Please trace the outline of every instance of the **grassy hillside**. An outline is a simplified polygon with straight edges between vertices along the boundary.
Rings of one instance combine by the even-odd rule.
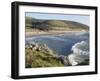
[[[66,31],[64,30],[69,31],[75,31],[73,30],[77,31],[84,30],[84,31],[88,31],[89,29],[89,27],[88,26],[77,22],[64,20],[55,20],[57,19],[51,20],[45,20],[28,17],[25,17],[25,24],[26,28],[31,28],[46,31],[44,30],[48,31],[51,30],[64,31],[62,30]]]
[[[34,46],[34,48],[28,47],[30,46],[26,47],[25,52],[26,55],[24,56],[26,57],[25,59],[26,63],[25,61],[26,65],[25,63],[26,68],[40,67],[51,67],[60,66],[64,66],[64,65],[58,57],[58,55],[46,46],[43,44],[38,44],[39,47],[35,48]]]
[[[37,44],[33,44],[33,48],[31,44],[31,47],[30,44],[26,45],[25,52],[25,67],[28,68],[44,67],[56,67],[67,66],[71,66],[71,64],[68,58],[68,56],[60,55],[59,55],[55,52],[49,48],[47,48],[49,47],[45,45],[47,44],[43,44],[35,43]],[[89,59],[86,59],[86,60],[82,62],[75,66],[84,65],[89,65]]]

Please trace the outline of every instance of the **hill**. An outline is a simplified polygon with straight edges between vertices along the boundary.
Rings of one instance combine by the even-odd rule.
[[[25,63],[26,68],[31,68],[35,67],[33,68],[38,67],[51,67],[64,66],[64,65],[69,66],[69,63],[67,58],[65,56],[65,58],[62,56],[58,56],[58,54],[57,54],[52,50],[49,48],[47,48],[49,47],[45,45],[47,44],[41,44],[35,43],[37,44],[33,44],[29,45],[31,44],[26,45],[25,52],[25,59],[26,63],[25,61],[26,65]]]
[[[48,31],[52,30],[57,31],[88,31],[89,29],[89,27],[87,25],[79,23],[74,21],[62,20],[58,20],[54,19],[52,20],[46,20],[33,18],[29,17],[25,17],[25,26],[26,28],[30,28],[44,31]]]

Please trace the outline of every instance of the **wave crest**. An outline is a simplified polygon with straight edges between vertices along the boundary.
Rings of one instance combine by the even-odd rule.
[[[68,56],[69,60],[71,64],[72,65],[76,65],[82,62],[87,59],[89,59],[89,42],[87,41],[83,41],[79,42],[73,45],[71,50],[74,52]]]

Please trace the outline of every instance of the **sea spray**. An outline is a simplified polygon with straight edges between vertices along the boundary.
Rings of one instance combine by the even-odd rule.
[[[89,41],[83,41],[79,42],[73,45],[72,48],[73,53],[68,56],[69,60],[71,64],[72,65],[76,65],[83,62],[84,60],[89,59]]]

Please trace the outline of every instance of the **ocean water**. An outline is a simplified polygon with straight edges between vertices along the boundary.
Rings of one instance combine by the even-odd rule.
[[[26,37],[25,43],[26,42],[27,43],[31,42],[32,43],[38,42],[39,43],[44,43],[45,44],[54,51],[55,51],[60,55],[66,55],[66,56],[72,53],[72,49],[73,45],[74,45],[79,42],[84,41],[88,41],[89,44],[89,32],[65,32],[67,33],[60,34],[56,34],[52,35],[54,34],[50,35],[38,35],[30,37]]]

